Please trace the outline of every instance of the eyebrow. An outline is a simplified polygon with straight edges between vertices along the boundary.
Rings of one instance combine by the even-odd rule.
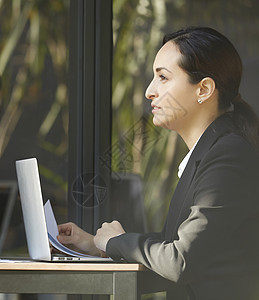
[[[167,72],[172,73],[171,71],[164,67],[159,67],[154,70],[157,72],[158,72],[162,70],[166,70]]]

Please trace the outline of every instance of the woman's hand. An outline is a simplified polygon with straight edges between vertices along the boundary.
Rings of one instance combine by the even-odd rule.
[[[93,240],[94,240],[94,243],[97,248],[105,252],[106,250],[106,246],[109,240],[110,239],[117,236],[122,234],[125,233],[125,232],[121,224],[117,221],[114,221],[110,223],[103,223],[101,228],[98,229],[96,234]]]
[[[93,240],[94,236],[86,232],[80,228],[75,224],[71,222],[63,224],[59,225],[58,226],[59,234],[56,238],[60,241],[59,242],[73,249],[79,251],[77,250],[82,251],[90,255],[99,256],[105,257],[105,254],[97,248],[96,247]]]

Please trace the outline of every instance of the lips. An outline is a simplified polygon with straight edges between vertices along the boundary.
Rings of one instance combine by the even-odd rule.
[[[152,113],[153,112],[157,111],[162,108],[154,104],[151,104],[152,109]]]

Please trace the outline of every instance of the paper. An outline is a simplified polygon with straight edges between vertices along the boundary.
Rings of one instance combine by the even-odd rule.
[[[57,236],[59,235],[58,228],[54,214],[51,205],[50,201],[49,200],[45,203],[44,208],[46,221],[47,229],[49,240],[53,247],[62,252],[71,256],[80,257],[95,257],[93,256],[92,256],[77,252],[70,249],[66,247],[58,241]]]

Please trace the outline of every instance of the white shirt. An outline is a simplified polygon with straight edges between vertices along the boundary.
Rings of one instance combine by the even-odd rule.
[[[197,144],[200,138],[199,138],[191,149],[184,158],[180,164],[178,168],[178,178],[181,178],[182,175],[189,160],[191,155]]]

